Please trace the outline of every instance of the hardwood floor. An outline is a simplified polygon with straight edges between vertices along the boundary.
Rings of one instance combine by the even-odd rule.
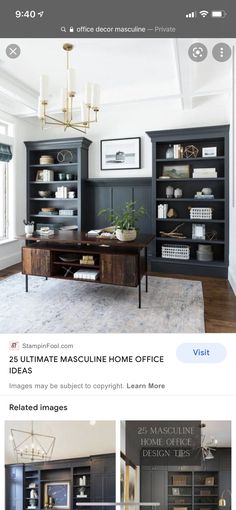
[[[236,297],[233,292],[230,285],[227,280],[220,278],[197,277],[181,275],[170,275],[159,273],[150,273],[154,275],[173,278],[196,280],[202,282],[204,299],[205,315],[205,328],[207,333],[236,333]],[[0,280],[21,271],[21,263],[0,271]]]

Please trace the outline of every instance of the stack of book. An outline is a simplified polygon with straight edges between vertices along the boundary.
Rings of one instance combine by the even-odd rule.
[[[57,187],[57,191],[55,193],[55,197],[58,198],[65,198],[65,200],[68,196],[68,188],[65,186],[59,186],[61,187]]]
[[[159,204],[158,207],[158,218],[166,219],[167,217],[168,208],[168,204]]]
[[[74,273],[74,279],[89,280],[95,281],[98,278],[99,272],[98,270],[92,269],[86,270],[88,269],[80,269]]]
[[[215,168],[194,168],[192,177],[195,178],[217,178],[218,175]]]
[[[77,211],[73,209],[59,209],[59,215],[66,216],[71,216],[76,215]]]
[[[40,161],[39,159],[40,164],[45,165],[52,164],[54,163],[54,159],[53,156],[49,155],[45,154],[47,155],[41,155],[40,157]]]
[[[202,200],[203,199],[204,201],[204,199],[208,200],[210,199],[214,199],[214,195],[212,194],[207,195],[201,194],[196,194],[195,193],[194,198]]]
[[[48,236],[48,235],[52,235],[54,234],[54,230],[47,227],[41,227],[40,229],[36,230],[36,233],[43,236],[43,235]]]
[[[89,231],[88,230],[87,235],[89,237],[97,237],[102,231],[102,229],[94,229]]]
[[[83,265],[95,265],[95,261],[93,256],[88,255],[84,255],[83,255],[81,260],[80,258],[80,264]]]
[[[47,182],[55,180],[54,179],[54,172],[52,170],[44,169],[43,172],[43,182]]]

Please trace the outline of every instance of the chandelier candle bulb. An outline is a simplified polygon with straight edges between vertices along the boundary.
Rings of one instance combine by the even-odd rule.
[[[85,104],[87,105],[91,105],[92,88],[92,84],[88,82],[86,85],[85,90]]]
[[[83,123],[87,123],[88,119],[88,109],[86,104],[82,103],[81,104],[81,122]]]
[[[100,99],[100,88],[98,84],[94,84],[92,88],[92,90],[91,105],[93,109],[99,109]]]
[[[42,101],[47,101],[48,99],[48,76],[46,75],[41,75],[40,78],[40,96]]]
[[[75,96],[76,94],[76,73],[75,69],[68,69],[68,91],[70,96]]]
[[[44,106],[42,102],[43,101],[41,97],[39,97],[38,102],[38,118],[42,120],[44,117]]]
[[[61,91],[61,101],[62,111],[65,111],[67,107],[67,92],[65,88],[62,88]]]

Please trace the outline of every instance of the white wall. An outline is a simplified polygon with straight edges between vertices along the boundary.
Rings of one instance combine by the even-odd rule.
[[[15,141],[13,148],[13,159],[9,169],[10,175],[10,197],[11,231],[11,236],[14,237],[23,233],[24,231],[23,220],[26,216],[26,153],[23,141],[30,139],[34,139],[34,130],[37,137],[38,130],[34,128],[34,126],[25,121],[5,114],[0,111],[0,118],[5,121],[14,124],[14,132],[13,134]],[[0,243],[0,269],[6,268],[21,261],[21,256],[20,252],[21,244],[18,240],[5,243]]]

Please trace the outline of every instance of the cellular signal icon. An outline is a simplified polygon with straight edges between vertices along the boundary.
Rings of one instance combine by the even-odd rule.
[[[196,11],[192,11],[192,12],[186,14],[186,18],[192,19],[197,17],[197,12]]]
[[[204,18],[209,14],[209,11],[203,10],[198,12],[200,13],[199,14]]]

